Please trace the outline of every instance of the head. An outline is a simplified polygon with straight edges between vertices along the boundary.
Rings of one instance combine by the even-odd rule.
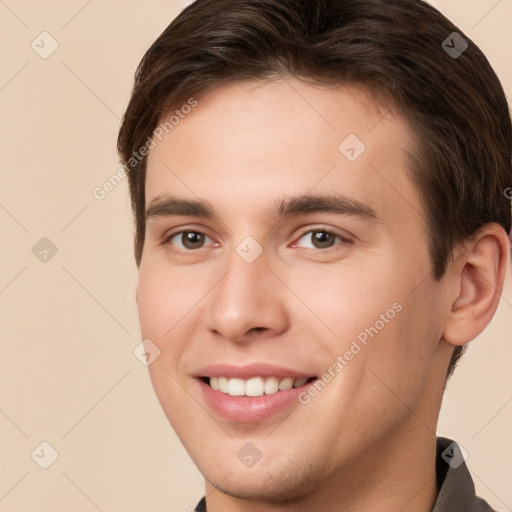
[[[139,271],[138,302],[142,334],[160,348],[160,356],[150,365],[150,375],[165,412],[202,473],[216,485],[214,463],[229,480],[224,484],[230,493],[254,497],[271,483],[274,495],[315,485],[317,475],[324,480],[398,432],[433,431],[446,376],[453,370],[467,343],[482,331],[494,313],[503,282],[511,223],[511,124],[504,91],[486,58],[473,42],[463,35],[467,48],[455,57],[443,44],[463,50],[453,34],[462,32],[432,7],[420,0],[199,0],[185,9],[148,50],[137,70],[134,89],[119,135],[118,148],[128,172],[135,223],[135,255]],[[316,392],[305,384],[300,405],[257,422],[233,422],[210,411],[202,402],[209,363],[213,378],[223,365],[274,364],[293,374],[316,379]],[[251,469],[251,483],[233,474],[240,465],[239,449],[257,450],[262,463]]]

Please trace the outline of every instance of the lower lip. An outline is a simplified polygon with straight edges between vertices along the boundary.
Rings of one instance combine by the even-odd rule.
[[[237,396],[232,396],[213,389],[206,383],[200,379],[197,379],[206,402],[217,414],[228,420],[241,423],[255,423],[264,421],[291,407],[299,405],[298,395],[311,385],[311,383],[295,388],[257,397]]]

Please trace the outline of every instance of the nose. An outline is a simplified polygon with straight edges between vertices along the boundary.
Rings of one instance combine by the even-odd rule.
[[[260,337],[272,337],[285,332],[289,325],[289,313],[286,306],[290,301],[286,288],[269,268],[267,259],[262,255],[254,262],[248,263],[235,253],[229,262],[228,271],[220,281],[208,295],[208,304],[204,311],[206,324],[210,332],[236,343],[244,343]]]

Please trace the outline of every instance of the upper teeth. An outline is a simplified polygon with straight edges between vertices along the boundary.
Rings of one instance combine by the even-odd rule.
[[[298,387],[304,385],[308,379],[307,377],[297,378],[285,378],[280,380],[276,377],[254,377],[247,380],[238,378],[216,377],[210,377],[209,382],[212,389],[234,396],[261,396],[264,394],[273,394],[279,391],[289,390],[293,387]]]

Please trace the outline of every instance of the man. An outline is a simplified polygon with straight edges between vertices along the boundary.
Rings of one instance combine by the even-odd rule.
[[[488,511],[489,505],[477,497],[460,448],[449,440],[436,438],[436,425],[445,384],[466,344],[482,331],[495,314],[509,261],[512,129],[502,86],[481,51],[437,10],[418,0],[199,0],[184,10],[154,43],[141,62],[117,144],[128,171],[136,228],[135,253],[139,271],[137,298],[142,334],[149,352],[158,354],[148,369],[163,411],[206,480],[206,493],[196,510],[212,512],[255,511]]]

